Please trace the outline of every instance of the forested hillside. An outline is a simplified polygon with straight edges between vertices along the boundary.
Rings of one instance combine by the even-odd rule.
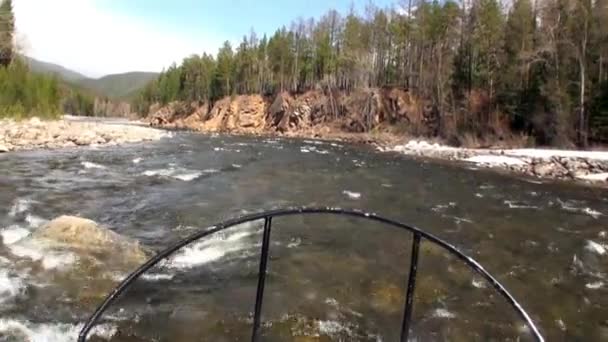
[[[147,113],[152,104],[165,104],[175,101],[215,102],[223,97],[238,94],[274,94],[284,91],[299,93],[309,90],[351,92],[358,89],[385,87],[403,89],[439,115],[440,121],[451,123],[440,125],[439,135],[470,134],[481,137],[501,134],[505,130],[518,134],[531,135],[538,144],[587,146],[590,141],[600,142],[608,139],[608,110],[606,99],[608,80],[608,0],[516,0],[506,7],[496,0],[432,1],[410,0],[388,9],[369,6],[361,13],[352,12],[344,14],[331,10],[319,19],[297,20],[268,36],[259,36],[252,30],[236,47],[226,42],[215,55],[194,55],[167,69],[138,96],[135,105],[141,113]]]

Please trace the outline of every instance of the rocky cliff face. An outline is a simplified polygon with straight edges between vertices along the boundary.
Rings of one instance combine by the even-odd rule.
[[[357,133],[368,132],[384,125],[392,125],[402,122],[413,128],[431,133],[433,120],[429,120],[429,112],[406,91],[398,88],[372,88],[348,93],[333,91],[310,91],[300,94],[293,94],[282,92],[273,97],[264,97],[260,95],[241,95],[223,98],[212,105],[205,103],[171,103],[163,107],[155,106],[150,110],[149,121],[152,126],[193,129],[198,131],[244,133],[252,134],[275,133],[290,135],[316,135],[320,132],[330,131],[334,132]]]

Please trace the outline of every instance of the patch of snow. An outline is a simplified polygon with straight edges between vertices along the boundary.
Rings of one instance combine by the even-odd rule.
[[[344,190],[342,193],[348,197],[350,199],[356,200],[361,198],[361,193],[349,191],[348,190]]]
[[[604,151],[590,151],[568,150],[539,149],[538,149],[512,149],[508,150],[503,150],[504,154],[512,156],[535,158],[545,159],[549,159],[554,157],[577,158],[582,158],[594,160],[601,160],[608,161],[608,152]]]
[[[608,172],[604,172],[606,173],[599,173],[583,175],[577,175],[576,178],[589,181],[596,182],[601,182],[608,181]]]
[[[450,146],[442,145],[435,143],[432,144],[426,141],[422,140],[418,141],[419,140],[411,140],[404,145],[397,145],[392,148],[393,151],[398,152],[403,152],[430,151],[428,150],[437,151],[455,151],[460,149]]]
[[[526,165],[526,162],[518,158],[498,155],[479,155],[463,159],[465,161],[477,164],[488,165],[492,166],[499,165]]]

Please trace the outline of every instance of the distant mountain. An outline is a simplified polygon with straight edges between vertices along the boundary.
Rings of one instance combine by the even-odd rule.
[[[109,75],[96,79],[86,79],[77,81],[77,83],[97,93],[113,98],[123,98],[132,95],[145,86],[149,82],[157,78],[159,73],[147,72],[128,72],[128,73]]]
[[[87,77],[77,72],[68,69],[56,64],[45,62],[40,61],[29,57],[25,57],[26,61],[30,67],[32,71],[39,73],[53,74],[66,81],[72,83],[76,83],[85,79],[87,79]]]
[[[131,72],[119,74],[109,75],[97,79],[89,78],[77,72],[68,69],[56,64],[44,62],[29,57],[25,57],[32,71],[40,73],[54,74],[68,83],[77,87],[86,89],[100,96],[106,96],[110,98],[123,99],[133,95],[147,84],[158,76],[158,73],[150,72]]]

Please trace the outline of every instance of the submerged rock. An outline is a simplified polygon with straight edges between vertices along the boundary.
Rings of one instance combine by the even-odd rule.
[[[120,280],[147,260],[151,253],[136,241],[116,233],[90,220],[71,216],[62,216],[47,223],[30,235],[14,243],[7,245],[7,257],[15,265],[28,272],[28,276],[37,282],[50,285],[45,291],[58,291],[58,295],[78,302],[86,307],[94,305],[114,287]]]
[[[62,216],[51,221],[34,233],[31,238],[37,240],[42,240],[52,246],[66,248],[79,254],[88,253],[93,253],[99,256],[120,256],[123,262],[138,264],[145,262],[147,258],[147,253],[138,242],[118,234],[106,228],[100,226],[94,221],[82,218],[70,216]]]

